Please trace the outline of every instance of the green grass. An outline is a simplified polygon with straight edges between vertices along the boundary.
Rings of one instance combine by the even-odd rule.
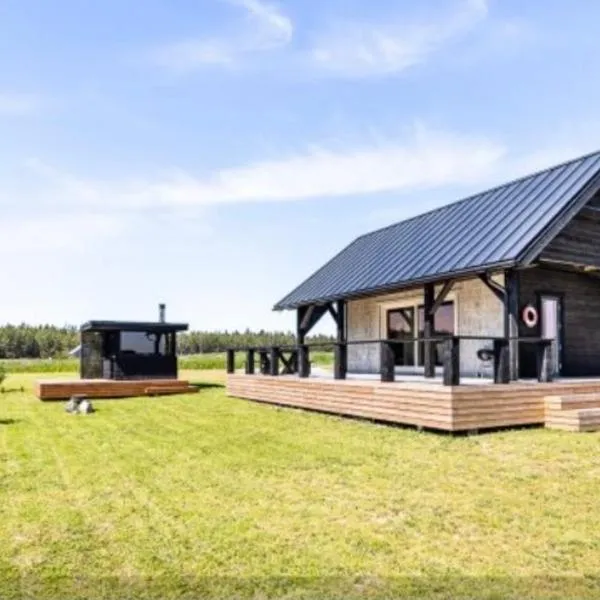
[[[79,359],[73,358],[62,358],[60,359],[26,359],[0,360],[0,365],[4,365],[9,373],[63,373],[76,372],[79,368]],[[225,370],[226,361],[224,353],[210,353],[197,355],[183,356],[179,357],[179,365],[181,369],[194,370],[209,370],[220,369]],[[331,365],[333,361],[333,355],[329,352],[312,352],[310,357],[314,365],[325,366]],[[242,368],[245,360],[245,354],[240,352],[236,354],[236,368]]]
[[[467,437],[451,437],[261,405],[225,397],[222,388],[204,388],[198,395],[96,402],[98,413],[88,416],[67,416],[63,403],[42,404],[29,393],[11,392],[0,397],[0,598],[17,598],[320,598],[598,598],[600,594],[600,470],[599,435],[522,430]],[[6,387],[14,389],[33,380],[32,376],[8,377]],[[196,380],[207,374],[186,374]]]

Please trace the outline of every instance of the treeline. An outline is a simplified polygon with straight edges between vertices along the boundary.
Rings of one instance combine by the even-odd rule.
[[[178,352],[183,355],[222,352],[228,348],[261,347],[276,345],[282,346],[295,344],[295,335],[290,332],[268,332],[263,330],[256,332],[248,330],[242,332],[235,331],[231,332],[187,332],[178,336]],[[307,341],[312,343],[333,344],[334,338],[330,336],[319,335],[310,337]]]
[[[63,358],[80,343],[78,329],[73,326],[58,327],[49,325],[37,326],[22,324],[17,326],[11,325],[0,326],[0,359]],[[220,352],[229,347],[252,347],[276,345],[294,345],[296,336],[290,332],[268,332],[263,330],[256,332],[247,330],[243,332],[234,331],[212,332],[195,331],[182,333],[178,337],[178,352],[182,355],[198,354]],[[310,338],[310,342],[325,343],[333,342],[333,337],[320,335]]]
[[[78,331],[76,327],[58,327],[49,325],[33,326],[22,324],[17,326],[7,325],[0,327],[0,359],[37,358],[54,358],[65,357],[69,351],[78,345],[79,341]]]

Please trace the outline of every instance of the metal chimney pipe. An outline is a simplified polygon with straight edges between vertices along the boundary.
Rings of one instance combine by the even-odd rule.
[[[163,323],[166,322],[166,305],[161,303],[160,305],[159,303],[159,322]]]

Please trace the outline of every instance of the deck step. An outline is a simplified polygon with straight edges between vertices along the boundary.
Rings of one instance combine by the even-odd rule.
[[[545,399],[546,410],[559,411],[592,408],[600,408],[600,393],[583,393],[579,394],[575,394],[555,396],[546,396]]]
[[[546,428],[570,431],[585,432],[600,431],[600,407],[593,407],[589,408],[584,408],[568,410],[547,410],[545,424]]]

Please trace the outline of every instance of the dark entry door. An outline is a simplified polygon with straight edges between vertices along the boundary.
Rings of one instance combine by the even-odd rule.
[[[554,375],[560,375],[562,370],[562,352],[563,354],[562,331],[562,299],[559,295],[543,294],[540,297],[540,333],[542,338],[552,340],[552,370]]]

